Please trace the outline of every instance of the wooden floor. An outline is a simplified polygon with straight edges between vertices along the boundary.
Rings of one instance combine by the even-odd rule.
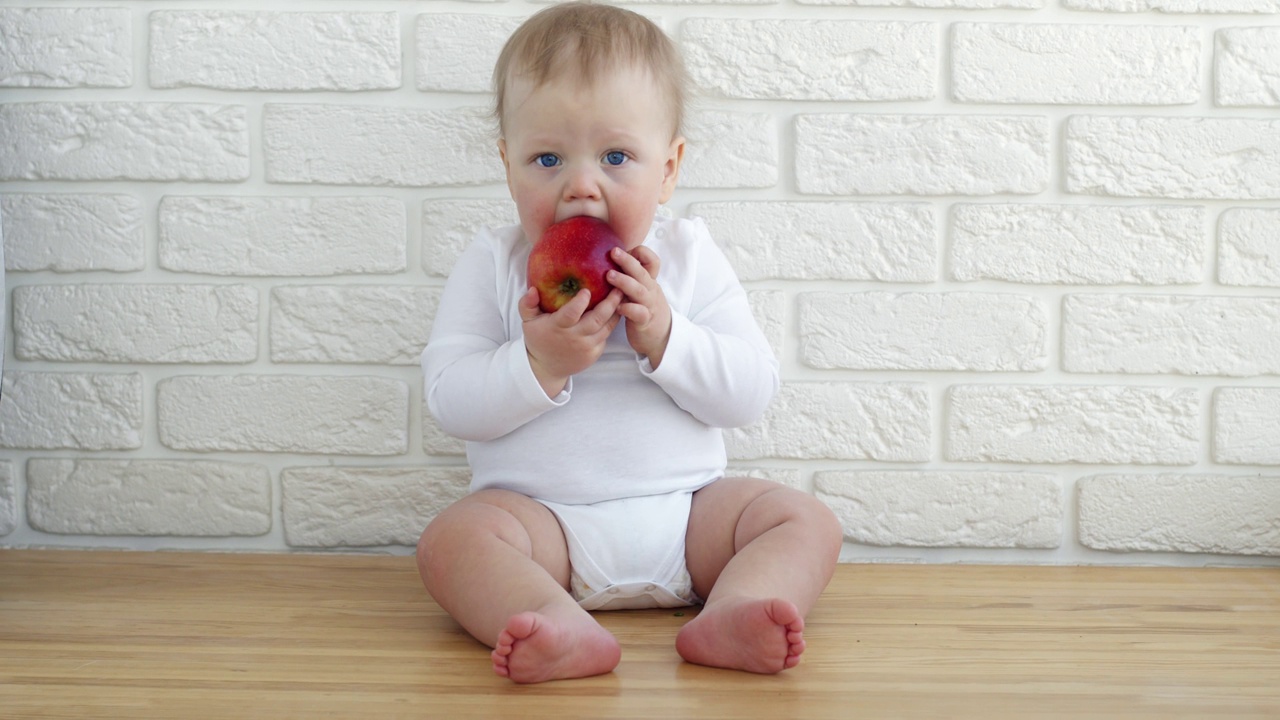
[[[0,718],[120,718],[579,718],[1280,718],[1280,569],[1159,569],[844,565],[808,620],[808,650],[800,667],[777,676],[756,676],[683,664],[673,648],[674,635],[694,610],[605,613],[598,617],[624,644],[623,664],[610,676],[519,687],[491,674],[487,649],[466,636],[427,596],[408,557],[235,555],[0,550]]]

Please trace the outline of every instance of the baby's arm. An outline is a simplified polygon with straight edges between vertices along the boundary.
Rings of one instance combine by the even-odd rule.
[[[490,440],[506,434],[556,406],[541,389],[529,369],[523,341],[508,339],[496,289],[498,285],[492,246],[477,240],[464,252],[451,272],[434,319],[429,341],[422,355],[426,404],[445,432],[468,441]]]
[[[592,364],[601,354],[604,342],[619,319],[614,313],[621,293],[604,300],[590,313],[583,313],[587,297],[576,298],[554,315],[537,311],[535,295],[523,294],[523,257],[514,246],[486,230],[464,251],[449,276],[422,359],[427,407],[446,433],[472,442],[499,438],[568,401],[567,377]],[[510,328],[512,311],[519,312],[520,330]]]
[[[642,363],[642,370],[669,394],[680,407],[708,425],[725,428],[747,425],[759,419],[779,387],[779,365],[752,314],[746,294],[727,259],[711,239],[700,221],[687,223],[685,228],[698,238],[690,245],[676,246],[671,249],[686,254],[678,259],[692,275],[684,277],[686,299],[682,301],[683,308],[673,308],[671,328],[661,364],[655,367]]]

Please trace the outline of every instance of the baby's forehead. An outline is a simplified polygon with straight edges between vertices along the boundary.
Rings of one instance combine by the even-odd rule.
[[[627,84],[633,94],[650,94],[655,110],[670,114],[674,132],[678,131],[679,119],[677,115],[678,99],[675,90],[659,80],[653,69],[637,62],[623,60],[586,69],[567,62],[558,63],[539,76],[529,69],[513,68],[513,72],[507,77],[505,90],[508,101],[502,120],[505,126],[524,101],[553,85],[588,90],[592,90],[607,82],[622,82]]]

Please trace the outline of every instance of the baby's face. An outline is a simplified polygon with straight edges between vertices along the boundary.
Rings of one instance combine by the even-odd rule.
[[[674,189],[684,146],[683,138],[674,137],[668,103],[646,72],[630,68],[600,75],[590,86],[572,76],[555,78],[536,88],[519,77],[508,86],[503,138],[499,143],[510,191],[518,209],[521,224],[528,240],[535,244],[549,225],[573,216],[587,215],[608,221],[629,251],[643,243],[658,205],[668,200]]]

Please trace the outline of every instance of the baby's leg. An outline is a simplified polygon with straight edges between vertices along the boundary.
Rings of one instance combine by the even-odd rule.
[[[804,648],[804,619],[831,578],[842,542],[842,531],[833,513],[812,495],[765,481],[749,479],[723,479],[695,493],[686,542],[686,557],[696,593],[707,600],[702,611],[679,631],[677,648],[683,658],[692,663],[773,674],[797,665]]]
[[[474,637],[493,648],[492,659],[496,673],[522,683],[596,675],[613,671],[620,659],[620,646],[616,640],[566,593],[570,570],[565,539],[556,517],[543,505],[516,493],[490,490],[472,494],[442,512],[424,532],[418,546],[417,563],[424,583],[431,596]]]

